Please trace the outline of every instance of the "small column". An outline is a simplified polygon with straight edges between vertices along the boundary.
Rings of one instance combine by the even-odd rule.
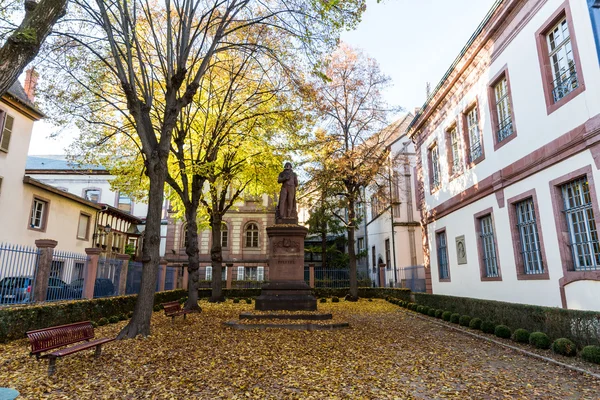
[[[117,254],[116,259],[121,261],[121,266],[117,292],[118,295],[126,295],[126,287],[128,271],[128,266],[130,258],[129,254]]]
[[[315,264],[309,264],[309,286],[312,288],[316,287],[315,286]]]
[[[184,265],[183,268],[182,286],[182,290],[183,289],[187,291],[188,289],[188,287],[189,275],[187,266]]]
[[[97,275],[99,257],[103,249],[97,248],[86,248],[85,251],[89,258],[85,274],[82,298],[92,299],[94,294],[94,290],[95,282]]]
[[[37,302],[44,301],[46,300],[49,278],[53,256],[54,249],[57,245],[58,241],[47,239],[35,240],[35,243],[39,251],[39,257],[38,261],[35,281],[35,285],[33,289],[33,300]]]
[[[382,287],[386,287],[386,265],[385,263],[381,263],[380,265],[379,263],[379,286]]]
[[[231,263],[227,264],[226,265],[227,270],[226,275],[226,289],[231,289],[232,287],[233,269],[233,264]]]
[[[166,270],[167,262],[164,258],[159,261],[159,272],[160,270],[159,279],[159,283],[158,292],[163,291],[165,290]]]

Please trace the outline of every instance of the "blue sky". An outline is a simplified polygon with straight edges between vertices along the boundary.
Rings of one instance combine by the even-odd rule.
[[[430,82],[433,89],[437,84],[481,21],[495,0],[385,0],[378,4],[376,0],[368,0],[367,9],[357,29],[343,34],[341,39],[353,46],[360,48],[378,61],[383,72],[392,78],[393,86],[385,93],[387,101],[392,105],[404,107],[406,111],[411,111],[425,102],[426,82]],[[54,139],[47,138],[52,128],[43,122],[37,122],[34,127],[29,153],[33,155],[64,154],[64,148],[70,144],[74,137],[74,132],[64,132]]]

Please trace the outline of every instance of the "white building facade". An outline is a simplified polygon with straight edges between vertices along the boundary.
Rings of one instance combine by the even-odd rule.
[[[423,242],[428,276],[428,290],[433,293],[575,309],[600,310],[600,246],[596,221],[600,221],[599,188],[594,182],[600,182],[600,133],[599,2],[591,0],[505,0],[497,2],[410,126],[410,134],[417,146],[417,167],[421,184],[419,198],[422,205]]]

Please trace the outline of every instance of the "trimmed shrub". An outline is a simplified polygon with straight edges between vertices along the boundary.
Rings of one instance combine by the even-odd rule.
[[[436,311],[435,309],[435,317],[438,318],[442,318],[442,316],[444,312],[445,311],[441,309],[437,309]]]
[[[338,297],[337,296],[333,296],[335,297],[332,297],[332,303],[338,303],[340,301]]]
[[[534,332],[530,334],[529,343],[537,348],[542,349],[549,349],[551,345],[551,342],[549,338],[545,333],[541,332]]]
[[[456,324],[458,324],[460,319],[460,314],[456,313],[452,313],[450,318],[450,322]]]
[[[416,311],[419,313],[423,313],[424,309],[424,307],[420,305],[418,307],[417,305]]]
[[[100,318],[97,322],[98,327],[99,326],[103,326],[108,324],[109,322],[107,318],[103,317],[104,318]]]
[[[424,306],[422,312],[422,314],[427,315],[428,315],[430,308],[426,306]]]
[[[246,304],[252,304],[252,299],[250,298],[248,298],[244,301],[246,301]]]
[[[552,344],[552,349],[555,353],[563,355],[568,357],[572,357],[576,356],[577,352],[575,343],[570,340],[566,338],[560,338],[555,340]]]
[[[512,333],[509,327],[505,325],[498,325],[497,327],[496,325],[494,332],[495,336],[506,339],[510,338]]]
[[[114,323],[118,323],[119,321],[119,317],[115,315],[114,316],[110,316],[108,319],[108,322],[112,324]]]
[[[529,339],[530,335],[529,331],[525,330],[526,329],[519,328],[513,332],[512,339],[517,342],[522,343],[529,343]]]
[[[442,315],[442,319],[449,322],[451,318],[452,314],[450,311],[444,311]]]
[[[327,301],[327,299],[326,298],[322,298],[318,301],[320,301],[320,303],[326,303]]]
[[[483,321],[481,325],[481,330],[485,333],[493,334],[495,331],[496,325],[492,322],[488,320],[484,321]]]
[[[600,364],[600,346],[591,345],[583,348],[581,352],[581,357],[585,360],[593,363]]]
[[[435,317],[436,311],[435,309],[431,308],[430,310],[429,308],[428,315],[431,317]]]
[[[122,321],[128,319],[126,315],[123,313],[119,314],[118,317],[119,321]]]
[[[422,305],[446,310],[463,315],[477,316],[483,320],[489,320],[499,324],[526,329],[530,332],[542,332],[553,338],[570,338],[579,348],[588,345],[600,345],[600,336],[597,332],[597,319],[600,313],[596,311],[587,311],[538,306],[462,297],[423,293],[413,293],[416,302]]]
[[[234,298],[233,301],[234,304],[236,304],[240,303],[240,299],[238,298]]]
[[[463,326],[468,327],[471,320],[471,317],[467,315],[462,315],[459,320],[459,325]]]
[[[480,330],[483,322],[480,318],[474,318],[470,320],[469,325],[470,328]]]

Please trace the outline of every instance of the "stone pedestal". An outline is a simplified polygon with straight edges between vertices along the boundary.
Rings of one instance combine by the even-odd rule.
[[[266,229],[269,237],[270,250],[269,259],[269,283],[262,286],[261,295],[256,299],[255,310],[264,310],[313,311],[317,309],[317,302],[309,287],[304,280],[304,239],[309,229],[295,224],[278,224]]]

